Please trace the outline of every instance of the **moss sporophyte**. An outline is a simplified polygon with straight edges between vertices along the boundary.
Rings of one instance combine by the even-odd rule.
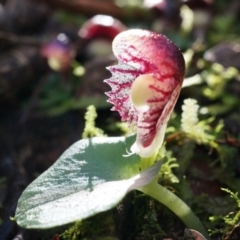
[[[114,207],[131,191],[136,189],[152,197],[167,207],[179,217],[187,227],[201,233],[207,238],[208,234],[195,214],[182,200],[166,188],[160,185],[157,178],[162,162],[156,157],[163,142],[167,124],[180,92],[185,72],[185,63],[181,52],[172,42],[162,35],[145,30],[128,30],[117,35],[113,42],[113,52],[119,61],[118,65],[109,67],[113,77],[104,81],[112,88],[107,94],[114,110],[119,112],[123,121],[135,126],[137,134],[127,137],[110,137],[102,136],[102,132],[94,126],[94,121],[96,114],[93,106],[89,108],[86,117],[86,128],[82,139],[69,147],[50,168],[29,185],[24,191],[18,202],[15,218],[19,225],[26,228],[48,228],[82,220]],[[130,146],[130,153],[124,156]]]
[[[112,109],[119,112],[122,121],[127,121],[136,128],[137,133],[135,143],[131,146],[129,154],[138,154],[141,158],[141,169],[144,170],[153,164],[156,160],[156,155],[163,142],[167,123],[178,98],[184,78],[185,70],[185,64],[183,56],[179,49],[168,39],[163,35],[146,30],[132,29],[121,33],[113,40],[113,52],[119,61],[117,65],[108,67],[112,74],[110,79],[104,81],[110,85],[112,90],[106,93],[109,97],[108,101],[114,105]],[[140,190],[156,199],[165,205],[170,209],[189,227],[199,231],[207,237],[207,233],[198,219],[191,210],[176,196],[163,187],[158,184],[155,178],[150,184],[143,186]]]

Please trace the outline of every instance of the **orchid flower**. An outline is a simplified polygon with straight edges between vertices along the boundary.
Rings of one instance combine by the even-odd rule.
[[[61,225],[86,218],[110,209],[118,204],[126,195],[129,191],[138,190],[160,202],[176,214],[188,228],[199,232],[208,237],[207,233],[201,222],[189,207],[176,195],[158,183],[157,178],[163,160],[153,164],[158,149],[162,144],[168,120],[179,95],[184,75],[185,66],[182,54],[175,45],[162,35],[144,30],[129,30],[118,34],[113,43],[113,51],[119,61],[118,65],[109,67],[113,77],[105,81],[113,88],[108,94],[110,102],[114,104],[113,110],[119,111],[122,120],[135,125],[137,129],[137,137],[135,142],[135,136],[123,137],[95,137],[78,141],[62,154],[53,166],[40,176],[26,188],[19,200],[15,218],[20,226],[28,228],[47,228]],[[131,151],[140,155],[133,154],[126,159],[121,153],[126,146],[132,145]],[[191,234],[198,237],[197,233],[190,230]],[[94,128],[94,123],[88,124]],[[139,159],[141,162],[139,168]]]
[[[135,126],[137,130],[136,142],[131,146],[131,153],[136,153],[145,158],[149,157],[155,154],[162,145],[168,120],[178,98],[181,88],[185,72],[185,65],[182,53],[171,41],[164,36],[147,30],[134,29],[125,31],[116,36],[113,42],[113,52],[119,61],[117,65],[108,67],[112,74],[110,79],[104,81],[110,85],[112,91],[106,93],[109,97],[108,101],[114,105],[113,110],[119,111],[122,121],[127,121]]]
[[[60,33],[55,39],[43,45],[41,49],[41,55],[47,59],[48,64],[51,69],[57,72],[65,72],[69,71],[71,64],[72,61],[75,55],[75,52],[72,45],[71,44],[69,38],[64,33]]]

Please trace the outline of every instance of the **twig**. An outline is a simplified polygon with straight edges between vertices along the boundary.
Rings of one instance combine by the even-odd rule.
[[[47,43],[47,39],[43,39],[35,38],[24,36],[18,36],[14,34],[7,32],[0,31],[0,40],[6,40],[11,42],[12,43],[19,44],[23,44],[32,45],[36,46],[44,44],[46,41]]]
[[[185,134],[183,131],[178,131],[176,132],[175,132],[167,136],[165,140],[167,142],[171,142],[177,140],[178,140],[186,135]]]
[[[70,0],[72,1],[66,0],[42,0],[55,7],[57,7],[62,8],[70,11],[79,13],[80,12],[85,14],[89,16],[92,16],[96,14],[105,14],[113,16],[119,18],[123,18],[123,12],[121,8],[113,4],[112,1],[108,1],[90,0],[92,1],[86,0]]]

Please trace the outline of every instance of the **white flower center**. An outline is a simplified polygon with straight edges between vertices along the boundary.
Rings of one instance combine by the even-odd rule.
[[[153,90],[148,86],[153,85],[154,85],[155,79],[149,74],[144,74],[146,75],[141,75],[135,79],[135,80],[132,85],[130,92],[130,97],[132,102],[134,106],[137,110],[146,111],[149,109],[149,105],[148,100],[152,98],[154,95],[154,94]]]

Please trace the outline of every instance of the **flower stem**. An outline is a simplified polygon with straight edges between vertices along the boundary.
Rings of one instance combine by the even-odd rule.
[[[155,199],[170,209],[173,213],[179,217],[186,226],[187,228],[195,230],[201,233],[208,239],[209,239],[208,233],[207,232],[203,226],[199,219],[193,212],[183,201],[170,191],[168,190],[164,187],[159,184],[158,184],[156,180],[153,180],[152,182],[138,189],[139,190]]]
[[[141,164],[140,162],[141,169],[142,171],[148,168],[154,164],[156,157],[157,153],[154,153],[153,155],[147,158],[141,158]]]

